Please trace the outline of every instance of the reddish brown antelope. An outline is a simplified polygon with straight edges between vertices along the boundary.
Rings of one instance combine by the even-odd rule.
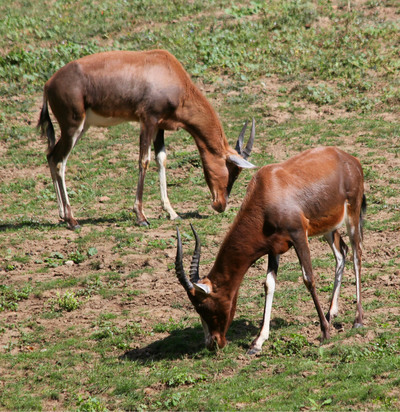
[[[200,244],[195,231],[196,245],[188,280],[183,269],[181,240],[178,229],[178,244],[175,266],[177,275],[201,319],[208,349],[226,346],[226,333],[235,313],[239,287],[246,272],[252,263],[268,253],[267,275],[264,287],[266,295],[263,324],[259,334],[250,347],[249,354],[260,352],[264,341],[268,339],[270,318],[280,255],[286,252],[292,245],[295,249],[302,269],[304,283],[312,296],[319,318],[323,340],[330,338],[329,327],[331,319],[338,314],[338,298],[348,249],[337,229],[345,222],[353,251],[357,302],[354,327],[362,326],[363,318],[360,287],[362,220],[366,207],[363,184],[363,172],[359,160],[335,147],[326,147],[307,150],[280,164],[272,164],[261,168],[250,182],[245,198],[233,224],[222,243],[215,262],[208,276],[200,279],[199,274]],[[322,234],[329,244],[336,259],[336,269],[333,293],[329,311],[325,317],[317,296],[311,262],[308,237]]]
[[[135,121],[140,123],[139,175],[134,208],[138,225],[149,225],[148,221],[143,211],[142,200],[145,176],[150,161],[151,151],[151,143],[153,142],[159,175],[162,205],[172,219],[179,217],[171,206],[168,198],[165,172],[166,154],[164,143],[164,130],[175,130],[182,128],[194,137],[202,161],[205,178],[213,198],[212,207],[220,213],[225,210],[229,194],[234,182],[243,168],[254,168],[246,159],[250,154],[254,139],[254,119],[251,135],[248,143],[243,150],[243,135],[240,136],[235,150],[229,146],[220,121],[212,106],[195,85],[176,58],[166,51],[160,50],[139,52],[123,51],[105,52],[87,56],[69,63],[55,73],[46,84],[44,88],[43,104],[38,125],[48,140],[47,158],[56,192],[60,217],[65,220],[69,228],[74,229],[80,227],[71,210],[65,183],[65,172],[68,156],[75,145],[90,126],[108,127],[123,122]],[[48,109],[48,103],[60,126],[61,136],[57,142]]]

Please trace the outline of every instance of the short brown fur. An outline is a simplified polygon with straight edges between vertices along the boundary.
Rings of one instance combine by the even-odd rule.
[[[318,313],[323,339],[329,339],[329,322],[337,312],[337,301],[347,248],[337,229],[345,219],[353,251],[357,290],[357,308],[354,327],[362,326],[363,316],[360,291],[361,252],[362,233],[361,229],[362,215],[365,211],[365,202],[362,167],[357,159],[337,148],[327,147],[307,150],[280,164],[273,164],[261,168],[249,184],[246,196],[233,224],[222,243],[215,262],[209,274],[188,290],[188,295],[205,324],[206,343],[209,348],[226,345],[226,333],[235,313],[238,291],[244,275],[250,266],[262,256],[268,255],[268,272],[266,284],[266,305],[262,330],[251,346],[249,353],[253,354],[260,351],[262,344],[269,336],[269,319],[279,262],[279,256],[294,246],[302,267],[304,282],[311,294]],[[324,315],[316,293],[314,276],[312,271],[308,237],[323,235],[329,243],[336,257],[336,270],[334,290],[328,316]],[[206,292],[200,287],[207,284]]]
[[[170,205],[167,195],[165,172],[166,155],[164,143],[164,130],[176,130],[182,127],[193,136],[201,156],[205,177],[213,198],[213,208],[219,212],[225,210],[230,188],[242,168],[254,167],[242,158],[229,145],[218,117],[211,105],[191,80],[189,76],[175,57],[163,49],[142,52],[112,51],[90,55],[69,63],[59,70],[49,79],[44,88],[43,105],[38,124],[48,139],[48,161],[57,195],[60,217],[65,220],[72,229],[78,227],[78,222],[73,216],[70,206],[65,183],[65,170],[67,159],[73,147],[90,126],[109,126],[123,122],[136,121],[140,123],[139,178],[134,209],[139,225],[148,225],[148,221],[143,211],[142,201],[145,176],[150,159],[150,147],[153,142],[160,176],[160,187],[163,206],[173,220],[178,217]],[[52,111],[60,126],[62,136],[56,141],[47,105],[51,107]]]

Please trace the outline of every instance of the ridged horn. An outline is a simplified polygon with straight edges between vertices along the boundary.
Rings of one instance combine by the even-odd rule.
[[[195,238],[195,248],[192,259],[191,263],[190,272],[190,278],[191,282],[196,283],[200,280],[199,273],[199,266],[201,250],[201,246],[199,238],[192,224],[190,224],[193,233]]]
[[[180,233],[178,227],[176,228],[177,232],[177,252],[175,262],[175,269],[178,280],[187,292],[190,292],[194,287],[192,283],[187,277],[184,270],[183,266],[182,257],[182,243]]]
[[[245,160],[246,159],[250,156],[252,149],[254,141],[255,135],[255,121],[253,117],[252,122],[252,126],[251,130],[250,137],[244,150],[243,151],[242,156]]]
[[[239,153],[237,154],[242,155],[244,138],[245,132],[247,128],[248,122],[249,121],[246,121],[239,135],[236,145],[235,150]]]
[[[236,145],[235,149],[245,160],[250,156],[252,149],[254,141],[255,135],[255,121],[253,117],[252,122],[252,126],[251,130],[250,137],[245,148],[243,149],[244,140],[244,136],[247,128],[248,122],[249,121],[246,121],[239,135]]]

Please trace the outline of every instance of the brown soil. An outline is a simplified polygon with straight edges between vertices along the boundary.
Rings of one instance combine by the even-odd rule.
[[[101,313],[119,314],[124,310],[129,310],[127,318],[118,318],[113,322],[122,327],[128,322],[138,322],[145,331],[151,332],[155,323],[167,322],[170,317],[176,321],[185,318],[198,318],[169,266],[173,263],[176,251],[173,246],[161,251],[155,248],[144,254],[136,253],[134,249],[122,257],[112,250],[114,243],[105,241],[94,245],[98,250],[95,260],[99,262],[98,272],[119,271],[123,280],[116,282],[116,287],[139,292],[131,301],[124,300],[119,295],[105,300],[94,294],[79,309],[55,319],[43,319],[41,315],[50,299],[55,297],[55,290],[48,291],[20,303],[17,312],[6,312],[1,315],[6,324],[21,324],[23,320],[33,319],[45,328],[50,334],[73,327],[77,330],[90,331]],[[34,263],[50,250],[61,252],[66,256],[77,248],[74,240],[90,232],[93,227],[86,223],[79,234],[66,229],[52,233],[44,233],[41,241],[26,240],[16,247],[14,241],[18,235],[10,234],[10,249],[12,254],[22,250],[30,254],[30,263],[18,264],[16,269],[10,272],[0,271],[3,282],[10,285],[29,279],[34,283],[60,278],[76,277],[83,278],[96,271],[91,266],[93,260],[89,259],[80,264],[65,265],[52,269],[46,273],[37,273],[38,264]],[[365,305],[377,299],[377,293],[387,297],[390,291],[400,289],[400,279],[399,275],[400,259],[398,251],[400,226],[385,232],[365,232],[364,259],[370,266],[362,271],[369,281],[363,284],[362,294]],[[298,331],[313,342],[318,342],[320,333],[319,328],[316,324],[317,316],[311,300],[304,301],[295,312],[279,306],[279,294],[284,294],[286,286],[293,286],[292,282],[282,282],[278,280],[277,301],[273,309],[273,318],[307,325]],[[270,98],[271,116],[264,121],[285,122],[292,114],[274,110],[279,83],[277,79],[266,79],[262,86]],[[145,230],[132,226],[127,232],[144,232],[144,242],[161,238],[168,239],[175,238],[174,224],[166,223],[156,229]],[[246,293],[258,295],[264,292],[258,278],[266,273],[263,265],[254,265],[245,277]],[[385,180],[389,180],[394,167],[400,167],[400,159],[391,153],[377,150],[376,156],[386,158],[386,163],[371,165]],[[35,171],[22,168],[0,169],[0,179],[8,181],[26,176],[45,175],[49,174],[46,166],[40,166]],[[301,115],[305,119],[321,117],[331,119],[347,115],[341,111],[330,108],[325,109],[307,105]],[[214,239],[208,239],[208,247],[203,248],[202,260],[212,262],[230,222],[221,227]],[[355,287],[352,281],[344,284],[340,299],[342,313],[355,310],[354,300]],[[380,328],[374,321],[385,308],[365,312],[365,325],[371,328],[366,335],[350,338],[354,340],[371,340]],[[164,339],[168,333],[139,335],[132,343],[131,349],[144,348],[156,341]],[[278,144],[271,147],[271,153],[278,162],[296,153],[294,146],[283,146]],[[318,240],[311,240],[312,257],[324,257],[331,252],[329,247]],[[17,342],[23,330],[16,328],[0,335],[0,348],[12,341]],[[350,136],[341,147],[351,152],[355,146],[361,158],[369,151],[355,143],[356,136]],[[175,206],[178,212],[182,214],[195,212],[197,206],[190,200]],[[111,204],[106,199],[100,199],[97,205],[99,218],[106,210],[120,207]],[[150,218],[157,219],[160,214],[159,204],[146,203],[146,208]],[[376,221],[390,218],[391,213],[389,209],[367,218]],[[145,272],[136,278],[125,278],[131,271],[147,268],[152,269],[149,273]],[[281,262],[298,262],[294,252],[290,251],[282,257]],[[44,151],[43,142],[39,139],[31,144],[31,149],[39,153]],[[91,138],[107,139],[102,130],[89,131]],[[400,315],[399,306],[391,305],[390,319]],[[59,221],[56,204],[48,219],[53,222]],[[118,223],[99,222],[96,226],[101,230]],[[320,293],[324,307],[328,307],[329,293]],[[393,273],[388,273],[385,265],[391,258],[394,262]],[[31,350],[35,348],[16,345],[12,352]],[[350,324],[336,330],[332,327],[332,334],[339,333],[350,328]],[[300,269],[298,287],[303,288],[305,298],[307,293],[301,279]],[[389,203],[398,208],[399,198],[391,198]],[[211,263],[201,267],[204,276],[211,267]],[[333,280],[334,263],[332,258],[332,266],[329,270],[329,278]],[[232,198],[231,205],[239,206],[241,199]],[[317,283],[319,278],[327,270],[316,270]],[[246,310],[239,306],[237,315],[246,315]],[[346,279],[353,279],[352,271],[346,270]],[[137,158],[137,151],[132,142],[132,147],[128,148]],[[40,96],[33,111],[37,112],[40,106]],[[0,145],[0,156],[7,149]],[[210,86],[205,86],[205,93],[209,92]],[[215,101],[213,105],[218,106],[221,102]],[[367,196],[370,188],[366,185]],[[205,188],[205,197],[209,195]],[[262,316],[261,310],[259,316],[261,322]],[[4,220],[11,217],[3,216]]]

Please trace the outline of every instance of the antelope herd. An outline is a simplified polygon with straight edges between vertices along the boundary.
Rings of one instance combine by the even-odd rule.
[[[338,298],[348,249],[338,230],[345,221],[352,249],[356,284],[356,314],[353,326],[358,327],[363,325],[360,284],[362,246],[362,222],[366,207],[362,167],[356,158],[335,147],[321,147],[305,151],[281,163],[261,167],[251,180],[241,207],[219,250],[217,257],[208,275],[202,278],[199,274],[200,241],[193,227],[196,244],[188,279],[184,271],[181,236],[177,227],[177,251],[175,265],[176,275],[201,319],[207,348],[212,349],[226,346],[226,333],[234,317],[240,285],[247,270],[260,257],[268,255],[267,273],[265,283],[265,304],[262,328],[250,347],[248,354],[260,353],[264,341],[269,338],[269,326],[280,256],[293,247],[300,262],[304,282],[312,297],[318,315],[323,340],[330,338],[329,325],[338,312]],[[182,128],[193,136],[201,158],[205,179],[212,195],[212,206],[218,213],[225,210],[232,186],[242,169],[255,168],[248,160],[255,137],[255,125],[253,120],[249,141],[244,149],[244,126],[234,149],[230,147],[217,114],[175,57],[163,50],[138,52],[117,51],[94,54],[69,63],[54,74],[44,87],[43,104],[38,124],[48,141],[47,159],[56,193],[60,218],[64,220],[70,229],[77,229],[80,225],[73,215],[69,201],[65,181],[66,163],[72,149],[90,126],[108,127],[123,122],[135,121],[140,123],[139,174],[134,209],[139,227],[149,225],[142,203],[145,176],[150,162],[152,143],[159,174],[162,206],[172,220],[179,217],[168,200],[166,178],[166,152],[164,142],[164,130],[175,130]],[[336,259],[334,286],[329,310],[325,316],[317,295],[308,241],[310,236],[323,236],[329,244]],[[57,141],[48,106],[58,122],[61,134]]]

